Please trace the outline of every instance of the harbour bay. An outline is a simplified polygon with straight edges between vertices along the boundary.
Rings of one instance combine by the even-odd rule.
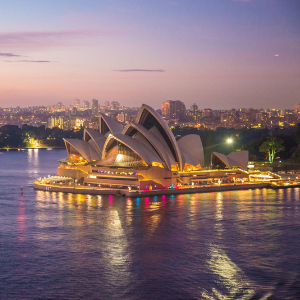
[[[67,156],[65,150],[57,149],[49,150],[2,151],[0,155],[0,214],[1,218],[0,237],[1,248],[0,299],[68,298],[74,299],[218,299],[222,296],[226,299],[300,299],[300,262],[299,255],[300,211],[299,188],[283,190],[259,189],[183,195],[164,195],[153,197],[130,198],[113,195],[86,195],[36,191],[32,187],[33,180],[56,173],[57,161]],[[20,186],[25,187],[21,195]]]

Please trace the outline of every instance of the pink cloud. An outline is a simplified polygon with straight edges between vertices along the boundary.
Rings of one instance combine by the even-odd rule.
[[[63,30],[61,31],[33,31],[29,32],[25,31],[15,32],[0,33],[0,42],[1,46],[25,46],[29,44],[33,45],[32,44],[44,46],[58,45],[64,43],[68,40],[68,42],[72,39],[94,37],[103,37],[120,35],[125,33],[120,31],[114,30]]]
[[[22,62],[37,63],[48,63],[52,61],[46,60],[21,60],[13,61],[5,60],[5,62]]]

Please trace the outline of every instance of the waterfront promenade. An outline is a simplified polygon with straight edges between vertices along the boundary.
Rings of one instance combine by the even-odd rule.
[[[58,192],[80,194],[103,195],[107,195],[111,194],[122,195],[130,197],[153,196],[157,195],[182,194],[189,194],[200,193],[215,192],[226,191],[239,190],[254,189],[271,188],[275,189],[284,188],[299,187],[299,184],[279,185],[269,182],[238,183],[234,184],[213,185],[199,186],[181,188],[152,190],[131,190],[131,191],[123,189],[106,189],[94,187],[78,185],[74,185],[48,184],[41,181],[43,180],[39,180],[34,182],[33,186],[35,189],[54,192]]]

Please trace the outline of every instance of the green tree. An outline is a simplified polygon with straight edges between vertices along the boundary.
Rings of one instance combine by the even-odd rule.
[[[260,152],[266,153],[268,156],[269,162],[272,163],[273,163],[275,156],[276,153],[281,151],[285,150],[285,147],[283,145],[283,140],[280,139],[273,136],[269,137],[267,139],[259,148]]]

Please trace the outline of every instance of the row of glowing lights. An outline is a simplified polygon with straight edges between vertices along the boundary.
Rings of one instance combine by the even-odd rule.
[[[138,175],[138,173],[130,172],[126,173],[128,172],[119,172],[105,171],[99,170],[98,173],[105,173],[110,174],[125,175]],[[94,178],[96,177],[92,177],[90,178]]]
[[[55,179],[53,178],[62,179],[71,179],[71,177],[63,176],[56,175],[54,176],[48,175],[48,177],[43,177],[45,178],[40,177],[39,180],[50,179]]]
[[[68,179],[68,177],[60,176],[55,176],[56,180],[64,179]],[[168,188],[173,188],[178,189],[180,185],[180,184],[178,185],[172,185]],[[222,182],[220,178],[217,183],[212,181],[211,183],[214,184],[214,183],[219,185],[220,186]],[[292,185],[292,183],[287,182],[283,184],[286,185]],[[148,186],[145,187],[150,189],[151,190],[152,190],[152,186],[150,184],[149,188]],[[131,191],[132,187],[133,186],[128,186],[128,190]],[[40,178],[41,182],[42,181],[48,178]],[[196,182],[192,182],[192,187],[194,187],[195,183]],[[244,181],[242,178],[241,183],[244,183]],[[278,185],[279,184],[273,183],[274,185]],[[101,184],[98,184],[99,187],[101,187]],[[299,182],[296,182],[293,184],[297,184]],[[69,183],[69,186],[71,186],[71,183]],[[88,186],[91,186],[91,184],[88,184]],[[135,186],[138,188],[139,190],[139,186]],[[123,185],[120,185],[120,189],[122,186]],[[154,187],[156,188],[156,184]],[[47,176],[50,177],[50,175]],[[297,179],[299,178],[297,177],[296,177]],[[62,184],[62,182],[59,183]],[[112,185],[109,186],[112,187]],[[164,185],[163,185],[164,187],[166,186]],[[80,185],[79,183],[78,185]]]

